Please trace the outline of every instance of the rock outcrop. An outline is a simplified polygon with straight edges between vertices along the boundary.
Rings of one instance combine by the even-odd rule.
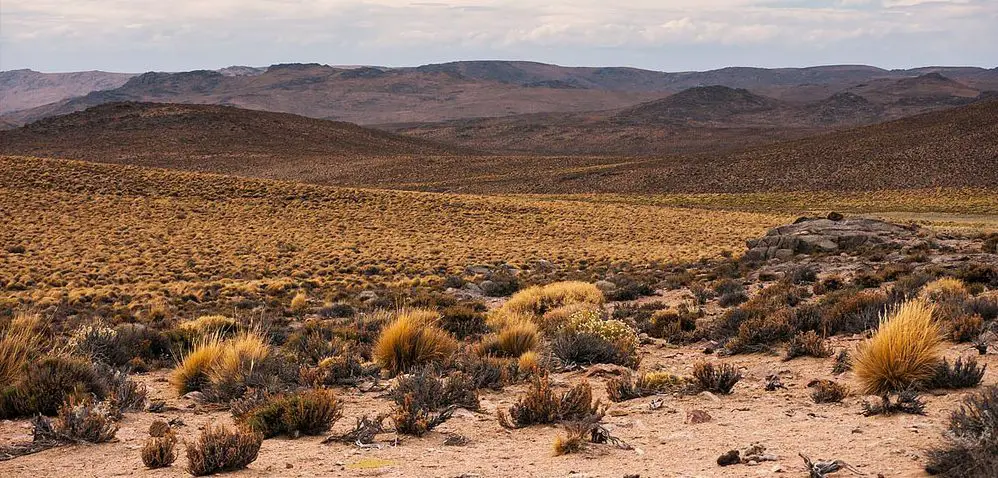
[[[857,218],[844,218],[836,213],[831,213],[828,218],[801,218],[792,224],[780,226],[770,230],[764,237],[747,241],[749,251],[745,254],[748,259],[760,260],[776,258],[787,259],[799,254],[840,253],[873,247],[895,247],[899,248],[913,244],[918,238],[919,228],[907,227],[873,219]]]

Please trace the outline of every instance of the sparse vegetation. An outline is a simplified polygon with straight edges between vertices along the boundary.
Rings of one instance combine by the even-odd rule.
[[[853,361],[853,366],[862,391],[864,394],[882,396],[907,390],[925,383],[933,377],[939,359],[939,349],[941,338],[938,324],[933,319],[933,306],[921,301],[911,301],[892,309],[883,319],[875,335],[860,346]]]
[[[951,364],[949,361],[944,359],[943,362],[937,365],[935,373],[926,385],[930,388],[949,389],[959,389],[976,387],[980,384],[984,376],[987,366],[980,366],[975,358],[972,357],[967,359],[959,358]]]
[[[998,386],[991,386],[980,392],[967,397],[959,409],[953,412],[950,417],[947,432],[944,436],[945,445],[930,450],[925,468],[930,474],[951,478],[985,478],[993,475],[994,470],[998,469]]]
[[[806,356],[819,358],[823,358],[831,356],[833,352],[825,343],[823,338],[813,331],[807,331],[796,335],[788,342],[785,360],[790,360],[797,357]]]
[[[813,389],[811,393],[811,397],[814,402],[818,404],[839,402],[849,394],[848,387],[830,380],[822,380],[813,381],[807,385]]]
[[[340,401],[332,390],[307,390],[290,394],[280,394],[264,398],[247,410],[241,412],[235,417],[237,421],[251,431],[262,434],[265,439],[281,435],[294,438],[304,435],[318,435],[329,430],[342,416],[342,406]]]
[[[581,382],[559,396],[551,389],[549,377],[545,376],[536,376],[532,379],[531,388],[509,410],[508,414],[500,410],[498,416],[500,425],[506,428],[521,428],[536,424],[548,424],[563,421],[598,420],[603,416],[604,411],[599,401],[593,401],[591,385],[585,381]]]
[[[712,363],[703,361],[694,365],[693,373],[693,377],[701,390],[724,394],[730,394],[734,386],[741,378],[741,374],[734,366],[726,363],[716,367]]]
[[[434,324],[438,317],[436,312],[424,310],[407,310],[399,313],[392,322],[385,326],[374,345],[373,355],[379,364],[392,374],[399,374],[410,370],[414,367],[419,367],[443,360],[456,351],[457,343],[455,339]]]
[[[176,435],[172,430],[171,429],[159,436],[150,436],[144,444],[141,450],[141,457],[145,466],[150,469],[154,469],[168,467],[174,463],[178,456],[176,446],[178,441]]]
[[[223,425],[208,424],[196,440],[187,444],[186,450],[187,464],[187,471],[194,476],[203,476],[226,471],[233,471],[245,468],[257,458],[263,439],[263,434],[240,429],[233,430]]]

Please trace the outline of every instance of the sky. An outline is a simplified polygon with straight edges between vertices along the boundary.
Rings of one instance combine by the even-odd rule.
[[[231,65],[265,66],[278,63],[313,62],[334,65],[410,66],[460,60],[485,59],[531,60],[570,66],[627,66],[666,71],[704,70],[729,66],[791,67],[830,64],[866,64],[889,68],[941,65],[998,66],[998,0],[452,0],[430,1],[374,0],[0,0],[0,70],[27,68],[48,72],[94,70],[130,72],[214,69]]]

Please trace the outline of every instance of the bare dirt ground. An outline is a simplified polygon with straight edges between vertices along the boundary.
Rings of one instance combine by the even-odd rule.
[[[604,421],[613,434],[635,447],[626,451],[607,445],[592,445],[582,454],[552,457],[552,442],[562,429],[556,426],[537,426],[511,431],[499,427],[494,411],[512,404],[527,385],[508,387],[501,393],[482,391],[480,412],[459,410],[456,416],[423,438],[405,437],[396,447],[392,433],[380,436],[381,449],[362,449],[345,443],[321,444],[323,437],[265,439],[258,460],[234,476],[276,476],[495,477],[524,476],[553,477],[571,476],[614,477],[636,474],[645,477],[703,477],[806,476],[802,461],[797,455],[800,451],[814,458],[844,460],[869,476],[902,477],[928,476],[922,471],[923,450],[939,443],[948,417],[968,390],[928,396],[926,416],[863,417],[860,410],[864,397],[851,396],[838,404],[814,404],[805,385],[818,377],[852,383],[851,372],[835,377],[830,373],[834,359],[799,358],[785,363],[778,355],[742,355],[717,359],[740,366],[744,377],[729,396],[665,396],[665,406],[653,411],[648,404],[659,397],[649,397],[611,405]],[[210,421],[232,422],[228,411],[214,411],[176,396],[166,383],[166,370],[137,376],[149,389],[151,399],[165,399],[169,408],[163,413],[129,413],[121,423],[116,442],[99,445],[77,445],[54,449],[0,463],[0,476],[185,476],[183,453],[172,468],[149,471],[142,465],[139,453],[153,419],[180,419],[186,424],[177,429],[183,440],[194,440],[199,428]],[[660,369],[688,375],[693,363],[705,356],[699,346],[675,347],[657,343],[642,346],[642,369]],[[335,435],[351,429],[355,417],[389,410],[389,400],[354,389],[341,389],[346,415],[332,428]],[[780,459],[756,465],[717,466],[716,458],[727,450],[744,448],[757,441]],[[603,387],[610,367],[600,366],[552,376],[559,389],[583,379],[590,380],[599,396],[606,396]],[[0,440],[7,442],[31,440],[29,422],[0,422]],[[993,352],[979,360],[989,365],[983,385],[998,382],[998,355]],[[766,375],[778,373],[787,389],[768,392],[764,390]],[[860,338],[834,337],[829,342],[836,350],[854,347]],[[701,424],[686,423],[691,410],[705,410],[713,419]],[[975,354],[967,345],[951,345],[945,353],[948,358]],[[445,446],[444,441],[452,432],[471,439],[465,446]]]

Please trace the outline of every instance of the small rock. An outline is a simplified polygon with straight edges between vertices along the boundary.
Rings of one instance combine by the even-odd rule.
[[[372,291],[362,291],[357,295],[357,299],[361,301],[361,302],[365,302],[377,300],[379,296],[376,292]]]
[[[700,393],[700,396],[709,399],[713,401],[720,401],[720,400],[716,395],[711,392],[707,391],[705,391]]]
[[[615,283],[605,280],[599,280],[593,284],[604,293],[609,293],[615,290],[617,287]]]
[[[717,462],[718,465],[723,467],[740,463],[741,461],[738,450],[730,450],[722,455],[718,457]]]
[[[285,468],[288,469],[292,469],[295,467],[290,463],[286,463]]]
[[[706,411],[702,410],[694,409],[687,412],[686,422],[689,424],[699,424],[708,422],[712,420],[712,418]]]
[[[840,221],[844,219],[844,216],[840,213],[836,212],[832,211],[834,212],[830,212],[827,216],[827,219],[833,221]]]
[[[182,396],[183,400],[184,399],[192,400],[198,402],[205,402],[205,397],[203,393],[199,391],[192,391]]]
[[[783,467],[780,465],[775,465],[771,468],[771,472],[776,473],[780,473],[784,471]]]

